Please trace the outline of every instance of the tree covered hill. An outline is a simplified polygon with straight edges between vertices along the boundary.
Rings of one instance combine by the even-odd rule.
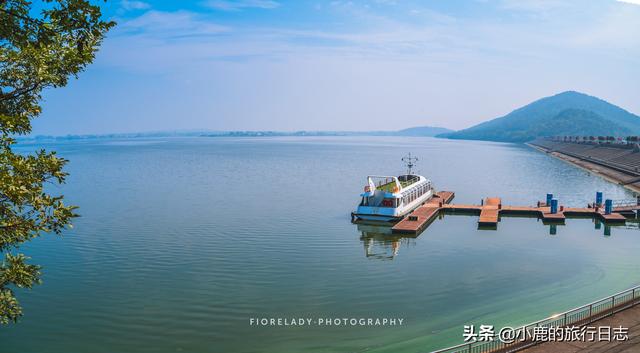
[[[569,91],[541,99],[516,110],[502,117],[491,120],[460,131],[437,135],[443,137],[457,139],[484,140],[510,142],[525,142],[542,136],[563,135],[621,135],[640,134],[640,117],[612,104],[598,98],[574,91]]]

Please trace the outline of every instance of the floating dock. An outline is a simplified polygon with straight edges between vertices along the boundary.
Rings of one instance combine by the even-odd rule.
[[[435,194],[433,198],[417,208],[392,227],[392,232],[398,234],[418,234],[428,227],[431,222],[443,212],[470,212],[479,215],[478,226],[496,228],[500,220],[500,216],[509,214],[516,215],[536,216],[546,223],[555,224],[563,224],[566,218],[575,217],[597,217],[606,223],[623,224],[626,220],[624,213],[634,213],[640,210],[640,205],[629,205],[609,208],[593,205],[583,208],[570,208],[562,206],[557,207],[557,200],[552,200],[556,203],[551,205],[540,202],[535,206],[504,206],[500,197],[486,197],[480,205],[450,204],[456,193],[449,191],[442,191]]]
[[[501,199],[496,197],[492,197],[490,198],[486,198],[481,209],[478,223],[482,226],[489,226],[497,224],[499,220],[499,211],[502,206]]]

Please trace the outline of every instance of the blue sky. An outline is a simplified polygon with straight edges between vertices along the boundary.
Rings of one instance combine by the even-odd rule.
[[[315,1],[251,0],[149,1],[124,0],[101,3],[106,16],[119,22],[103,44],[94,64],[66,87],[45,91],[44,113],[34,123],[34,133],[54,135],[171,130],[382,130],[428,125],[460,129],[506,113],[533,100],[567,90],[576,90],[600,97],[640,115],[640,0],[602,0],[586,1],[550,0]]]

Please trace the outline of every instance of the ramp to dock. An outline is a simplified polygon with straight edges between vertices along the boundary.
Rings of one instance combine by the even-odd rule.
[[[392,227],[392,232],[398,234],[415,234],[420,232],[426,228],[437,216],[442,206],[448,203],[453,199],[455,194],[449,191],[442,191],[437,193],[429,200],[414,210],[414,211]]]

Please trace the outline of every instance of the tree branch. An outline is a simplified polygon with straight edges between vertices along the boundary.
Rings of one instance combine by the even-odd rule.
[[[10,10],[5,10],[7,9],[0,8],[0,12],[7,14],[7,15],[15,17],[23,20],[30,23],[34,23],[40,26],[44,26],[46,24],[45,23],[37,19],[27,17],[16,13]],[[5,1],[1,0],[0,4]],[[42,27],[45,28],[46,30],[46,27]]]
[[[17,98],[22,95],[27,94],[39,88],[41,82],[39,81],[35,83],[32,86],[20,89],[16,89],[8,93],[0,92],[0,101],[4,101]]]

